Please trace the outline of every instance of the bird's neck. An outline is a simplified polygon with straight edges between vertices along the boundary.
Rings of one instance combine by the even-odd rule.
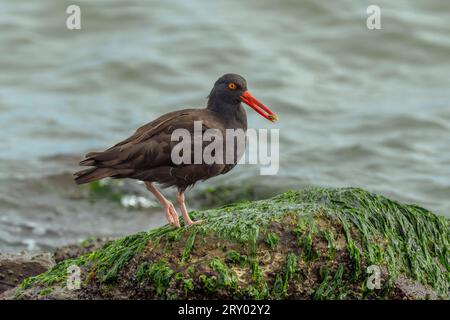
[[[245,110],[239,101],[238,103],[227,104],[223,102],[219,102],[209,99],[207,106],[207,109],[215,112],[220,114],[220,117],[226,121],[228,128],[241,128],[245,130],[247,129],[247,119]]]

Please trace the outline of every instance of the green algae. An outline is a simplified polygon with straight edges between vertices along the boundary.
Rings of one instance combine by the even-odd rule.
[[[316,224],[312,216],[306,216],[299,219],[297,227],[293,231],[297,238],[299,246],[303,248],[303,254],[305,261],[311,261],[317,259],[319,255],[314,246],[314,236],[318,233]]]
[[[269,287],[267,283],[259,283],[261,284],[253,285],[255,284],[250,285],[246,288],[244,293],[243,296],[252,299],[256,300],[260,300],[269,299],[270,295]]]
[[[139,283],[143,283],[148,282],[154,285],[155,291],[158,296],[162,296],[165,292],[171,280],[175,273],[172,269],[169,268],[165,260],[162,259],[152,264],[148,263],[144,263],[139,266],[136,275],[136,277]]]
[[[51,290],[53,289],[48,287],[43,289],[39,292],[39,295],[44,297],[47,296],[52,293],[53,290]]]
[[[336,256],[336,243],[334,237],[333,232],[329,230],[322,230],[321,233],[323,237],[327,242],[328,253],[328,257],[333,260]]]
[[[187,274],[191,275],[191,276],[195,274],[195,270],[193,265],[189,266],[186,270]]]
[[[288,293],[288,289],[289,281],[294,277],[298,270],[297,267],[297,257],[294,253],[289,253],[287,257],[286,265],[282,273],[276,276],[272,291],[272,295],[274,299],[282,299],[286,297]]]
[[[234,292],[238,290],[237,282],[237,278],[235,273],[219,258],[215,257],[210,261],[209,265],[214,272],[206,274],[202,274],[199,276],[199,280],[202,286],[208,293],[213,294],[222,291],[230,291]]]
[[[119,271],[135,254],[143,249],[147,243],[149,237],[147,233],[142,232],[131,236],[126,237],[118,241],[116,241],[105,247],[101,250],[95,251],[88,256],[88,260],[96,271],[96,277],[98,278],[103,282],[111,282],[115,280]]]
[[[337,299],[341,299],[345,298],[346,292],[345,286],[342,286],[342,283],[344,271],[344,267],[341,263],[333,275],[333,271],[326,267],[320,269],[320,274],[322,281],[318,287],[313,294],[312,298],[316,300]]]
[[[50,270],[40,275],[24,279],[22,283],[20,284],[19,289],[21,291],[31,287],[35,285],[39,285],[45,287],[49,287],[54,284],[59,283],[66,281],[67,277],[67,272],[70,266],[74,265],[79,266],[85,263],[85,258],[80,258],[78,259],[70,259],[62,261],[57,264]]]
[[[449,223],[446,218],[437,216],[425,209],[414,205],[403,205],[381,196],[372,194],[360,189],[348,188],[350,189],[322,190],[327,196],[324,201],[342,221],[344,228],[349,224],[358,230],[362,240],[362,252],[353,240],[349,230],[345,232],[348,243],[348,250],[354,264],[356,274],[361,271],[360,267],[362,256],[371,264],[380,264],[383,259],[383,250],[379,244],[374,243],[374,239],[382,237],[387,243],[384,248],[390,252],[384,261],[393,275],[404,273],[419,281],[430,285],[444,294],[448,295],[448,285],[450,278],[448,263],[449,259]],[[432,257],[440,261],[441,265],[434,263]]]
[[[278,243],[279,239],[278,235],[276,233],[270,232],[266,235],[265,241],[268,246],[272,249],[275,249]]]
[[[158,243],[172,244],[161,255],[170,254],[182,237],[187,237],[180,252],[179,261],[188,265],[186,272],[191,277],[177,276],[165,260],[139,265],[136,279],[146,280],[154,286],[158,295],[169,286],[173,277],[180,282],[185,294],[197,290],[197,282],[210,293],[221,291],[229,292],[235,297],[248,297],[256,299],[279,299],[289,297],[290,283],[301,284],[297,263],[304,261],[313,266],[321,263],[320,280],[312,290],[311,299],[339,299],[358,294],[347,288],[353,283],[357,286],[365,281],[365,267],[372,264],[384,266],[389,271],[380,294],[388,294],[397,276],[403,274],[430,286],[446,297],[450,281],[449,245],[450,240],[448,219],[434,215],[426,209],[413,205],[405,205],[357,188],[332,189],[318,188],[308,188],[298,191],[289,191],[270,199],[251,202],[243,202],[218,208],[190,213],[196,218],[205,220],[202,224],[176,229],[166,226],[147,232],[142,232],[112,242],[91,254],[59,263],[51,270],[39,276],[26,279],[21,285],[22,290],[36,285],[46,287],[65,281],[67,267],[73,264],[86,268],[92,275],[92,279],[101,283],[113,283],[117,281],[120,270],[146,247],[156,248]],[[297,239],[296,245],[300,253],[286,252],[285,265],[279,270],[275,270],[272,282],[267,279],[268,275],[262,271],[258,257],[261,242],[272,248],[284,248],[277,234],[266,231],[273,222],[286,224],[285,218],[293,217],[292,233]],[[197,238],[203,246],[208,244],[209,235],[237,245],[242,249],[226,251],[223,258],[214,257],[207,266],[215,272],[198,274],[190,263],[191,252],[198,249],[194,244]],[[342,260],[337,268],[322,262],[322,252],[316,247],[322,240],[325,244],[327,261],[337,259],[338,253],[345,252],[350,268],[343,272]],[[251,275],[250,281],[241,288],[231,265],[248,268]],[[340,233],[345,242],[343,252],[337,244]]]
[[[194,245],[195,240],[197,233],[197,232],[195,229],[189,236],[186,241],[184,249],[182,254],[181,261],[182,262],[184,262],[189,256],[192,249]]]
[[[229,263],[233,263],[238,264],[242,266],[246,265],[248,261],[248,259],[247,255],[241,254],[238,252],[234,250],[229,250],[231,251],[228,251],[225,258],[225,262]]]
[[[61,283],[67,279],[67,270],[73,265],[80,267],[85,266],[90,268],[92,274],[102,282],[113,282],[117,277],[118,273],[125,264],[135,255],[144,249],[150,239],[155,239],[165,234],[169,234],[173,231],[170,227],[166,226],[161,228],[153,230],[149,232],[140,232],[109,243],[102,248],[93,252],[74,259],[68,259],[60,262],[49,271],[40,275],[28,278],[23,281],[21,285],[21,289],[26,289],[34,285],[50,286],[56,283]]]
[[[183,279],[183,287],[186,292],[186,293],[193,290],[194,288],[194,283],[192,279]]]
[[[229,269],[227,265],[218,258],[214,258],[211,262],[210,264],[211,268],[219,275],[216,278],[215,284],[215,288],[226,288],[233,289],[237,288],[237,280],[236,276],[233,272],[233,271]]]
[[[276,197],[272,199],[263,200],[252,202],[243,202],[226,206],[216,209],[205,210],[198,213],[198,218],[202,219],[206,222],[195,227],[203,229],[207,233],[213,233],[222,238],[243,244],[254,243],[261,230],[266,230],[270,223],[280,218],[284,215],[293,211],[300,212],[307,208],[305,205],[281,201]]]

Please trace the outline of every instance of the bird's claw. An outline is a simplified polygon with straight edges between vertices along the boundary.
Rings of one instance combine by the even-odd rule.
[[[190,221],[185,221],[185,225],[188,226],[195,225],[203,223],[204,220],[199,220],[195,221],[189,220]]]
[[[168,222],[173,226],[177,228],[181,227],[180,226],[178,215],[178,214],[173,204],[169,203],[165,208],[165,211]]]

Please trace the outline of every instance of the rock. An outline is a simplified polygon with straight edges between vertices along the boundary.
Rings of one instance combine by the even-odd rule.
[[[79,244],[73,244],[57,248],[54,253],[47,252],[41,253],[32,253],[22,252],[18,254],[0,254],[0,299],[13,299],[15,296],[15,290],[10,290],[21,283],[25,278],[38,275],[52,268],[57,263],[63,260],[74,258],[90,253],[108,243],[113,238],[97,238],[93,237],[85,240]],[[58,294],[59,299],[67,298],[63,291],[59,292],[55,291],[52,295]]]
[[[0,253],[0,294],[3,292],[13,288],[22,282],[25,278],[38,275],[50,269],[55,265],[55,261],[50,253],[43,253],[35,254],[24,252],[20,252],[22,253],[14,254]]]
[[[110,242],[91,253],[61,261],[49,271],[38,276],[25,279],[12,295],[2,298],[39,299],[231,299],[241,298],[262,299],[406,299],[449,298],[449,245],[450,241],[449,220],[438,216],[418,206],[402,204],[360,189],[351,188],[337,189],[309,188],[298,191],[290,191],[266,200],[238,203],[220,208],[190,213],[194,218],[203,220],[202,224],[174,229],[168,225],[146,232],[141,232]],[[75,269],[75,274],[66,272]]]

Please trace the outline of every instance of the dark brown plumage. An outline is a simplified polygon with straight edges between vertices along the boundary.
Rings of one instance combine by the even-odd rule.
[[[241,104],[242,100],[272,122],[277,118],[270,110],[255,99],[247,90],[246,80],[237,74],[226,74],[217,80],[208,98],[207,109],[188,109],[170,112],[139,128],[133,135],[102,152],[89,152],[79,165],[92,167],[74,174],[76,184],[83,184],[108,177],[117,178],[130,178],[145,181],[148,189],[157,197],[165,208],[169,222],[176,226],[179,226],[177,214],[173,206],[154,186],[153,182],[160,183],[165,187],[176,186],[178,190],[178,198],[185,223],[191,224],[189,217],[183,208],[184,204],[184,191],[198,181],[207,179],[227,172],[233,168],[239,160],[240,155],[236,155],[232,164],[208,164],[203,161],[199,164],[175,164],[171,158],[172,148],[180,141],[171,141],[172,132],[177,129],[186,129],[192,134],[194,130],[194,121],[201,121],[203,132],[208,129],[215,129],[221,132],[223,138],[220,142],[224,147],[224,156],[226,152],[226,129],[238,129],[247,130],[247,120],[245,111]],[[203,142],[203,148],[207,146],[211,142]],[[194,146],[192,141],[192,156]]]
[[[144,181],[153,181],[162,184],[166,187],[173,186],[184,189],[198,181],[220,174],[225,169],[224,165],[189,164],[185,165],[174,165],[171,159],[171,150],[178,141],[171,141],[171,136],[174,130],[183,128],[193,132],[194,121],[202,121],[203,130],[214,128],[220,130],[225,134],[225,123],[221,122],[218,114],[209,110],[187,109],[167,114],[140,128],[129,138],[102,152],[92,152],[87,154],[85,159],[79,163],[83,166],[94,166],[92,168],[78,172],[75,179],[76,183],[85,183],[107,177],[120,178],[132,178]],[[247,122],[243,121],[239,127],[245,130]]]

